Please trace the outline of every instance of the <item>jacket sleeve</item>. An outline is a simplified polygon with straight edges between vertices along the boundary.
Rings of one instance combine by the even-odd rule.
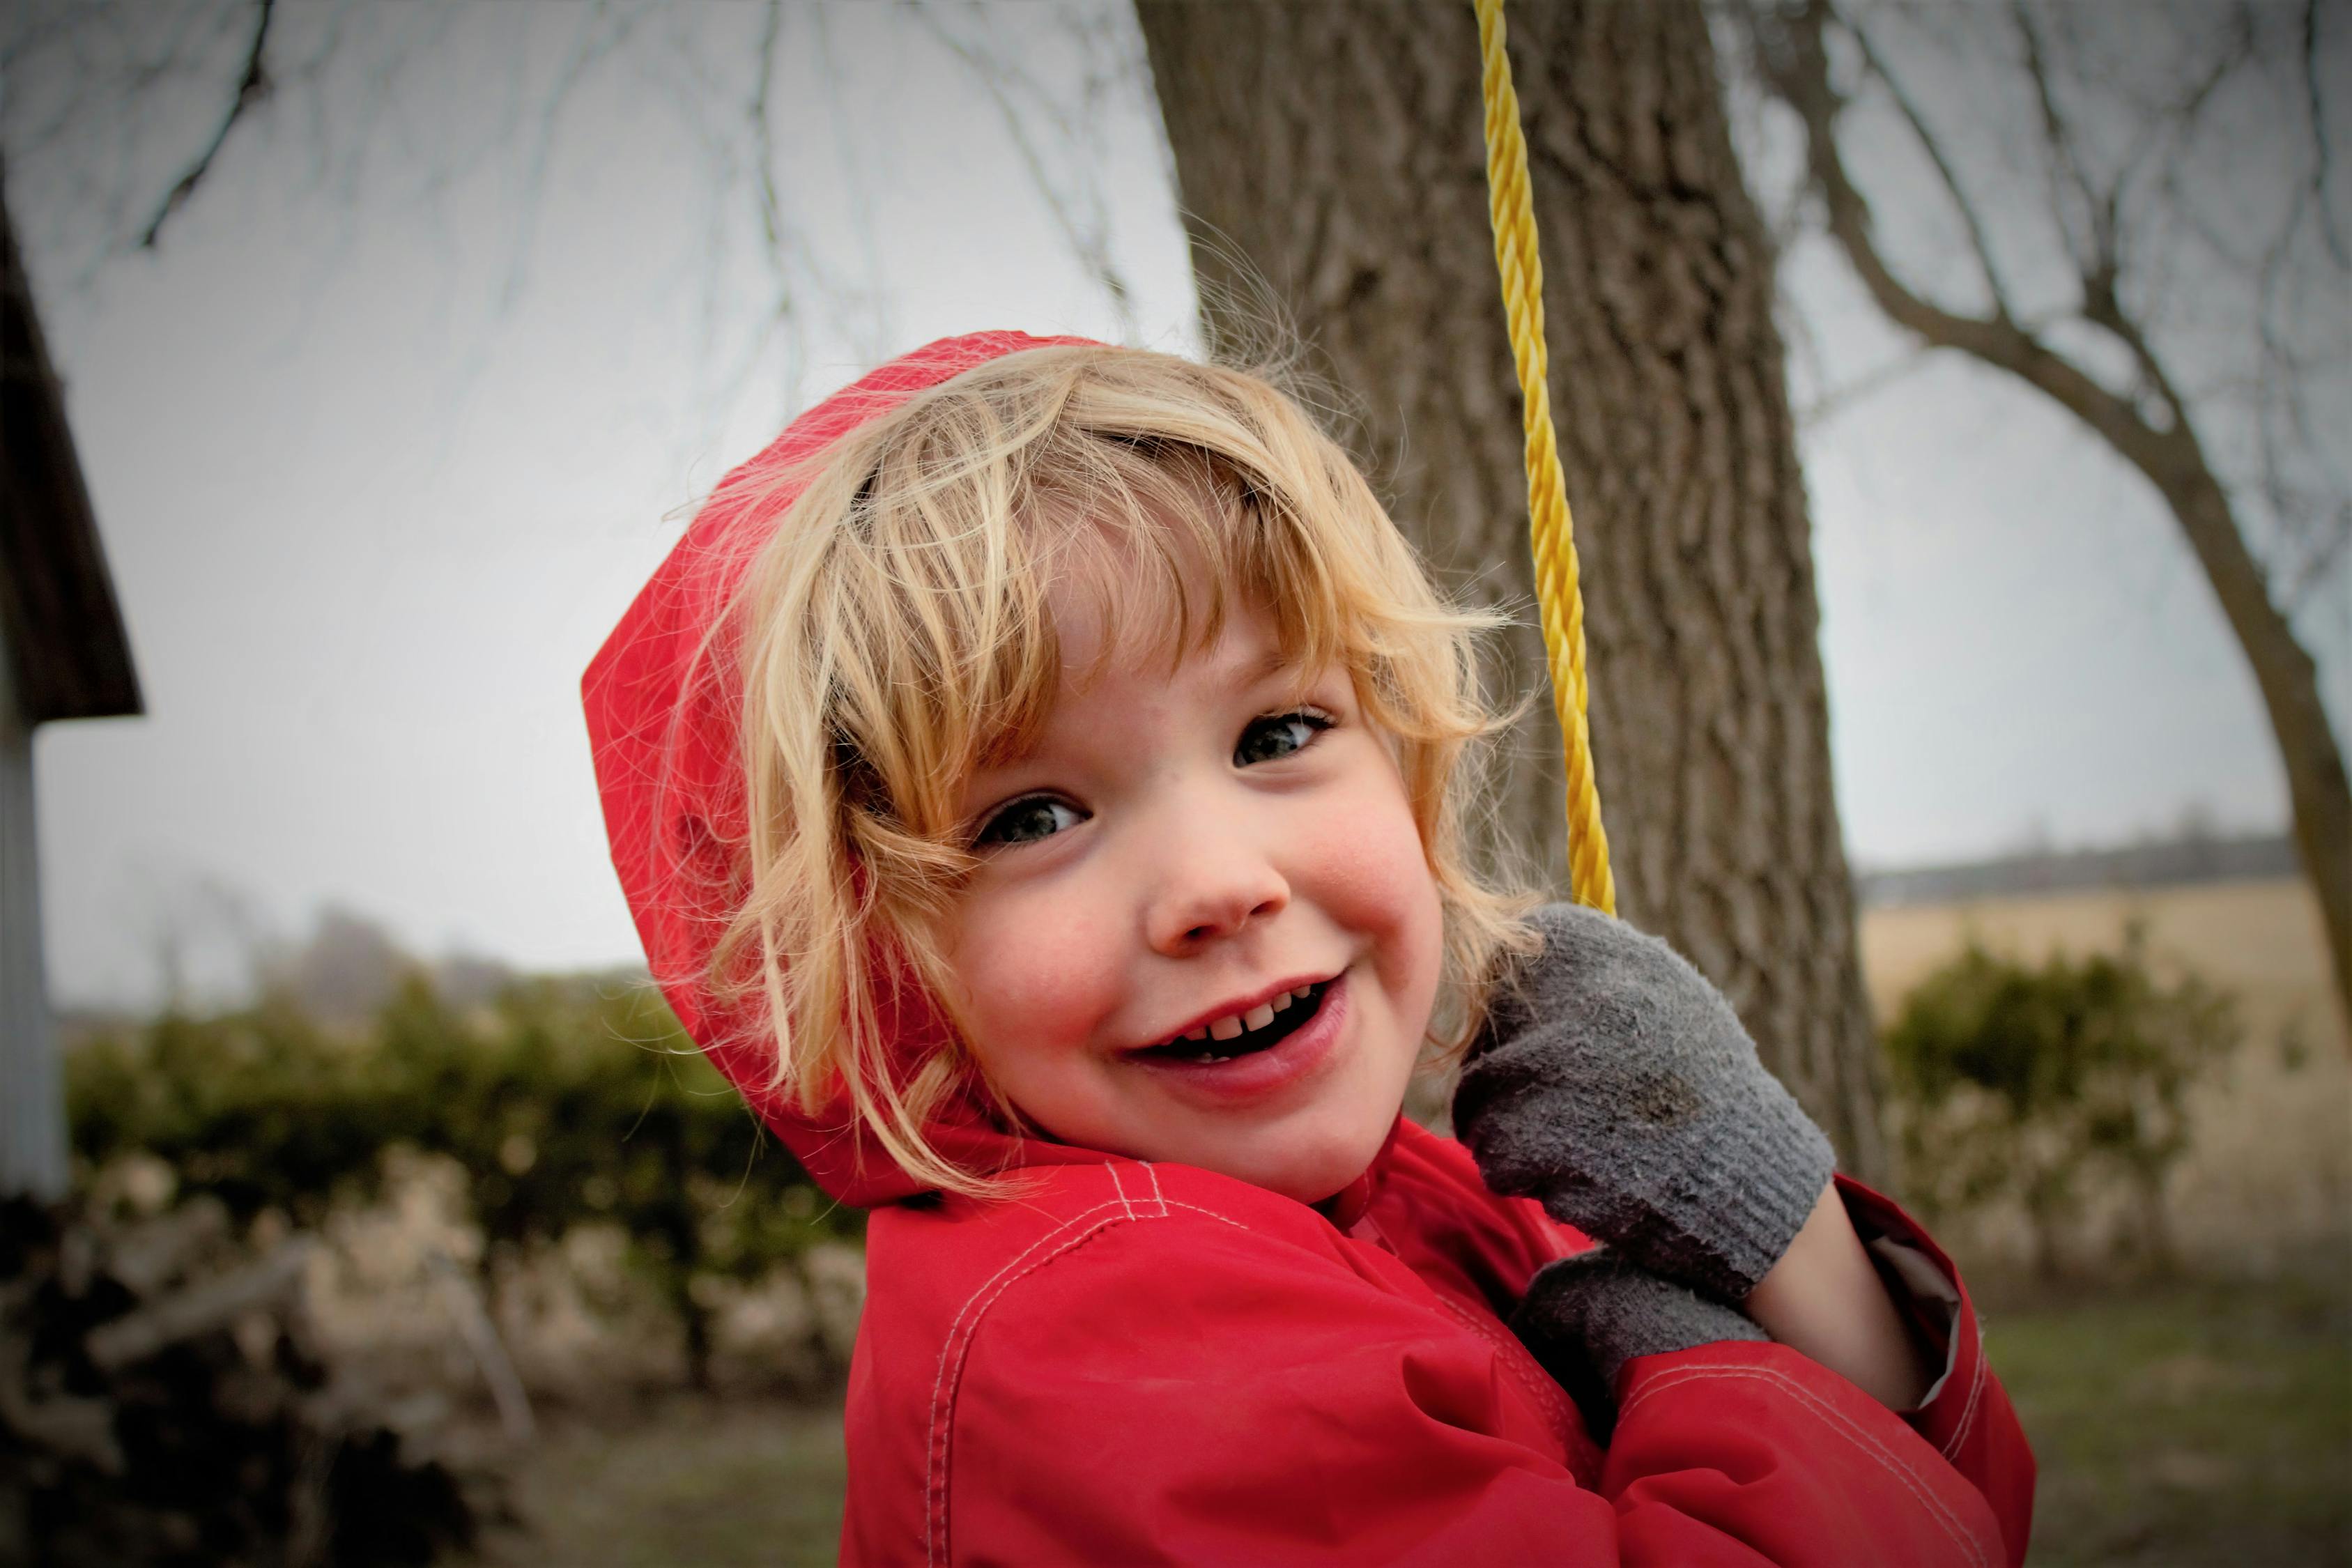
[[[940,1373],[942,1415],[929,1455],[937,1500],[931,1559],[938,1563],[1545,1563],[1595,1568],[1616,1564],[1997,1564],[2009,1555],[1987,1500],[1912,1427],[1834,1375],[1778,1345],[1727,1345],[1650,1358],[1628,1367],[1624,1412],[1597,1490],[1580,1484],[1544,1438],[1538,1409],[1495,1347],[1427,1302],[1359,1275],[1347,1260],[1273,1241],[1212,1215],[1113,1228],[1005,1286]]]
[[[1940,1355],[1940,1373],[1921,1404],[1904,1416],[1916,1432],[1986,1497],[2000,1524],[2011,1563],[2023,1561],[2036,1480],[2036,1463],[2011,1401],[1989,1365],[1979,1317],[1956,1266],[1922,1228],[1891,1200],[1842,1176],[1837,1183],[1853,1223],[1876,1263],[1890,1292],[1922,1339]]]

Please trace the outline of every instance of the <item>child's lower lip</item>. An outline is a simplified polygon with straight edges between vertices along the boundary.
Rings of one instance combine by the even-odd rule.
[[[1349,1009],[1348,973],[1344,972],[1327,984],[1315,1017],[1266,1049],[1213,1063],[1151,1054],[1129,1058],[1161,1078],[1181,1095],[1223,1105],[1262,1099],[1305,1079],[1321,1068],[1331,1057]]]

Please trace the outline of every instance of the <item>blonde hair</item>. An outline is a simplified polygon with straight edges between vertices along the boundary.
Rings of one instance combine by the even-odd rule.
[[[894,1059],[884,1015],[894,987],[912,984],[952,1024],[946,962],[929,933],[975,860],[961,838],[961,790],[975,769],[1020,748],[1048,715],[1063,670],[1046,591],[1055,582],[1091,587],[1119,626],[1153,627],[1171,663],[1215,638],[1234,595],[1269,614],[1283,654],[1302,669],[1345,666],[1370,720],[1390,740],[1444,910],[1444,977],[1430,1042],[1454,1050],[1475,1030],[1498,960],[1530,945],[1518,919],[1533,900],[1490,885],[1468,866],[1463,830],[1475,784],[1465,751],[1500,725],[1481,694],[1473,638],[1504,618],[1443,600],[1355,466],[1291,399],[1261,376],[1139,350],[1060,344],[1013,353],[982,363],[844,435],[801,472],[760,474],[716,500],[758,511],[805,481],[750,568],[734,605],[743,685],[740,743],[746,783],[748,889],[714,960],[714,975],[755,996],[774,1051],[771,1085],[813,1115],[845,1091],[853,1112],[907,1173],[941,1190],[985,1192],[988,1173],[961,1169],[931,1145],[924,1128],[959,1087],[974,1087],[1013,1128],[1019,1117],[984,1084],[958,1037],[912,1069]],[[1190,603],[1181,567],[1186,558],[1208,563],[1209,602]]]

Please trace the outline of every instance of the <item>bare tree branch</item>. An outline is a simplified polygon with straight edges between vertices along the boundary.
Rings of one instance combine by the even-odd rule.
[[[597,0],[588,14],[542,110],[527,165],[517,206],[518,225],[509,269],[500,287],[498,300],[500,310],[511,309],[520,295],[528,276],[532,242],[543,205],[546,177],[565,110],[590,69],[627,38],[635,20],[625,13],[616,16],[611,0]],[[608,20],[613,23],[609,32],[604,29]]]
[[[1797,411],[1796,419],[1801,428],[1811,429],[1834,418],[1849,408],[1913,374],[1932,360],[1932,346],[1922,344],[1910,352],[1903,353],[1838,387],[1825,389],[1818,398]]]
[[[782,31],[782,0],[767,0],[757,51],[757,66],[753,90],[747,110],[752,130],[758,204],[763,236],[772,258],[781,257],[784,239],[770,105],[773,82],[775,49]],[[789,289],[787,285],[779,310],[789,310]]]
[[[824,79],[828,109],[847,176],[844,188],[851,211],[851,225],[861,252],[862,283],[857,292],[865,321],[860,346],[865,358],[877,363],[889,354],[894,340],[886,272],[872,197],[873,180],[863,164],[860,138],[843,89],[844,72],[837,58],[829,7],[818,6],[814,15],[820,52],[825,63]]]
[[[2290,607],[2300,605],[2330,574],[2352,544],[2352,502],[2338,507],[2323,527],[2313,530],[2321,536],[2305,562],[2292,574],[2284,595]]]
[[[2347,247],[2326,196],[2326,184],[2331,157],[2319,87],[2318,53],[2318,0],[2305,0],[2301,35],[2301,59],[2308,115],[2316,154],[2315,164],[2308,188],[2316,198],[2320,231],[2330,255],[2339,268],[2352,268]]]
[[[139,247],[152,250],[156,247],[164,223],[186,203],[209,171],[226,139],[240,118],[267,97],[271,88],[264,57],[277,0],[257,0],[256,26],[237,88],[227,110],[207,146],[168,194],[144,230]]]
[[[1759,79],[1797,115],[1804,131],[1809,180],[1824,203],[1827,228],[1883,312],[1929,346],[1956,350],[2021,378],[2073,414],[2148,480],[2177,521],[2253,672],[2284,764],[2300,853],[2323,911],[2340,1004],[2352,1016],[2352,788],[2319,691],[2316,667],[2283,612],[2172,376],[2117,292],[2117,186],[2097,193],[2058,104],[2045,54],[2021,0],[2013,14],[2027,43],[2027,67],[2041,103],[2054,195],[2063,208],[2070,195],[2087,205],[2092,227],[2087,252],[2075,251],[2084,286],[2083,318],[2123,342],[2168,417],[2160,426],[2037,333],[2000,315],[1973,316],[1937,305],[1899,279],[1878,247],[1871,209],[1846,166],[1835,132],[1846,101],[1831,79],[1824,36],[1838,17],[1831,0],[1808,0],[1792,11],[1759,4],[1743,12]]]
[[[747,110],[753,138],[752,148],[760,218],[775,290],[760,334],[762,344],[781,329],[795,326],[794,298],[788,262],[791,240],[782,212],[770,109],[776,51],[782,30],[782,0],[767,0],[759,43],[754,89]],[[797,336],[787,343],[787,382],[798,376],[799,346]]]
[[[1877,247],[1869,203],[1851,179],[1835,140],[1835,120],[1846,104],[1829,79],[1823,34],[1831,14],[1827,0],[1810,0],[1795,25],[1759,31],[1759,60],[1766,81],[1806,125],[1810,175],[1824,199],[1830,234],[1843,250],[1876,303],[1889,317],[1935,346],[1957,348],[2025,378],[2056,398],[2118,446],[2145,450],[2158,435],[2131,405],[2024,326],[1997,315],[1979,318],[1953,312],[1927,300],[1898,279]]]
[[[2095,193],[2078,151],[2074,134],[2058,105],[2041,34],[2024,0],[2012,0],[2011,15],[2023,46],[2025,67],[2035,93],[2044,130],[2043,150],[2049,163],[2060,224],[2078,272],[2086,279],[2113,267],[2112,204]],[[2079,237],[2067,219],[2070,212],[2076,212],[2088,232]]]
[[[1915,100],[1875,47],[1865,30],[1856,21],[1852,29],[1869,73],[1882,83],[1931,162],[1963,221],[1998,319],[2013,320],[2011,296],[1992,250],[1986,227],[1976,206],[1945,153],[1941,141],[1931,131]]]
[[[1041,106],[1055,122],[1054,130],[1063,144],[1078,148],[1087,144],[1080,129],[1071,123],[1015,62],[982,49],[946,27],[934,6],[923,5],[917,12],[938,40],[971,69],[998,108],[1035,188],[1049,209],[1072,252],[1104,290],[1126,334],[1132,336],[1136,324],[1131,289],[1110,250],[1108,215],[1102,211],[1098,195],[1089,189],[1083,194],[1092,210],[1081,216],[1071,198],[1053,176],[1014,96],[1016,89]]]
[[[2262,260],[2254,319],[2261,372],[2252,390],[2261,410],[2255,421],[2261,451],[2262,488],[2282,536],[2273,542],[2273,559],[2284,558],[2298,547],[2313,550],[2307,560],[2326,563],[2336,554],[2336,542],[2323,538],[2315,550],[2302,537],[2325,520],[2328,509],[2300,495],[2289,478],[2291,461],[2279,426],[2282,421],[2302,452],[2325,456],[2333,445],[2317,439],[2305,391],[2305,360],[2286,335],[2284,295],[2291,251],[2306,205],[2300,194],[2288,221]],[[2315,585],[2316,577],[2288,563],[2286,601],[2291,609]],[[2338,519],[2352,517],[2352,502],[2337,508]],[[2347,494],[2339,474],[2336,491]]]

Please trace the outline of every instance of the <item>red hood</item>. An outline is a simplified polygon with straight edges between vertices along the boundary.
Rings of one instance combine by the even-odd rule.
[[[809,1118],[764,1087],[768,1058],[763,1032],[713,994],[709,982],[712,951],[742,898],[744,809],[737,737],[740,695],[730,658],[698,658],[705,638],[795,491],[783,490],[757,512],[721,501],[707,504],[632,604],[589,667],[583,683],[589,736],[615,867],[655,978],[684,1027],[828,1193],[843,1202],[869,1206],[919,1191],[842,1105]],[[886,364],[799,416],[765,449],[730,474],[717,494],[758,493],[738,483],[796,467],[865,422],[976,365],[1013,353],[1090,340],[998,331],[942,339]],[[1101,1156],[1012,1137],[990,1126],[971,1105],[954,1105],[930,1131],[940,1152],[971,1169]],[[919,1060],[941,1026],[920,1004],[899,1016],[894,1030],[902,1061]]]

